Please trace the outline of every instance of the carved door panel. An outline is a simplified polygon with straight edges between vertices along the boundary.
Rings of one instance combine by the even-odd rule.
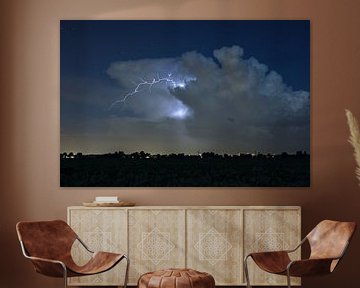
[[[119,253],[127,253],[127,217],[125,209],[69,209],[68,220],[69,224],[89,248],[94,251],[103,251]],[[68,283],[71,285],[94,285],[98,286],[111,285],[122,285],[124,280],[125,268],[125,261],[121,261],[117,266],[107,272],[91,276],[69,278]],[[72,247],[72,255],[76,263],[83,264],[87,262],[90,257],[90,253],[84,249],[77,240]]]
[[[131,261],[130,277],[129,280],[131,284],[136,284],[140,275],[146,272],[168,268],[185,268],[185,210],[147,209],[135,209],[129,211],[129,254]]]
[[[301,235],[300,226],[300,209],[263,209],[253,210],[249,209],[244,211],[244,255],[253,252],[269,251],[290,249],[294,248],[299,244]],[[256,264],[249,258],[249,274],[251,285],[286,285],[286,277],[267,273],[258,268]],[[301,255],[300,248],[296,253],[293,253],[292,258],[300,259]],[[299,278],[292,278],[292,284],[296,285],[301,283]]]
[[[205,271],[213,275],[217,285],[238,285],[242,283],[242,262],[243,257],[242,248],[242,210],[219,210],[221,209],[211,210],[208,209],[204,210],[187,210],[187,266],[200,271]]]

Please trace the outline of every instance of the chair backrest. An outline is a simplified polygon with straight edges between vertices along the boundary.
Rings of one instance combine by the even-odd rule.
[[[346,249],[355,231],[356,227],[356,222],[341,222],[328,220],[324,220],[317,225],[307,236],[310,245],[311,251],[310,258],[336,258],[342,256]],[[335,266],[331,269],[335,268],[336,264]]]
[[[22,241],[27,252],[30,256],[60,260],[68,257],[72,246],[76,238],[76,234],[67,223],[61,220],[56,220],[52,221],[28,222],[21,222],[17,223],[16,228],[19,240]]]

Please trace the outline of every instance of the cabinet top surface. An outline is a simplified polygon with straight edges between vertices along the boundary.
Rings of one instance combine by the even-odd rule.
[[[138,210],[136,209],[143,210],[159,209],[170,210],[181,210],[200,209],[198,210],[205,209],[219,209],[224,210],[228,209],[229,210],[244,209],[248,210],[255,209],[268,209],[291,210],[300,210],[302,206],[143,206],[121,207],[95,207],[75,206],[69,206],[68,209],[127,209]]]

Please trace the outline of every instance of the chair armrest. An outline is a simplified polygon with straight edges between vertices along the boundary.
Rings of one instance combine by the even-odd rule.
[[[47,262],[55,264],[59,264],[64,267],[66,267],[64,263],[62,261],[51,259],[43,258],[39,257],[27,256],[25,257],[33,261]]]
[[[26,256],[26,258],[30,259],[34,266],[36,272],[40,273],[41,274],[53,277],[63,277],[67,275],[67,270],[66,266],[62,261],[30,256]]]
[[[79,237],[80,236],[76,235],[76,238],[88,252],[92,253],[96,253],[90,249]]]
[[[278,274],[286,271],[287,264],[291,262],[291,259],[290,259],[287,251],[268,251],[266,252],[261,252],[251,253],[246,257],[244,261],[246,262],[247,258],[251,257],[254,261],[261,269],[270,273],[274,273]]]
[[[286,253],[286,254],[294,252],[298,249],[306,242],[307,238],[306,237],[301,240],[301,241],[295,248],[286,250],[273,251],[257,252],[253,252],[248,254],[244,259],[248,258],[249,257],[253,255],[251,254],[260,254],[258,253],[270,255],[275,254],[282,254]]]
[[[293,249],[285,250],[286,252],[290,253],[294,252],[299,248],[307,241],[307,237],[303,238],[299,244],[294,248]]]
[[[255,252],[249,253],[246,257],[246,258],[251,257],[254,259],[254,258],[265,257],[271,257],[288,256],[288,251],[286,250],[281,250],[277,251],[273,251]]]
[[[275,251],[268,251],[254,252],[247,254],[250,256],[258,254],[264,254],[268,255],[275,254],[286,254],[289,252],[286,250],[279,250]]]
[[[67,269],[65,264],[61,261],[53,259],[42,258],[40,257],[30,256],[27,252],[22,241],[20,241],[22,252],[25,258],[30,259],[34,266],[36,272],[49,276],[54,277],[66,277],[67,273]]]
[[[295,276],[299,277],[306,276],[319,275],[324,274],[328,274],[332,272],[332,264],[335,260],[336,264],[339,258],[319,258],[317,259],[307,259],[291,261],[287,266],[287,270],[290,276]]]

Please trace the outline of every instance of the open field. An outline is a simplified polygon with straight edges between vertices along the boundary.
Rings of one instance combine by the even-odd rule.
[[[195,156],[145,158],[117,157],[110,157],[106,155],[93,155],[61,159],[61,174],[60,181],[62,187],[305,187],[310,186],[310,156],[297,156],[293,155],[272,157],[207,157],[203,158]]]

